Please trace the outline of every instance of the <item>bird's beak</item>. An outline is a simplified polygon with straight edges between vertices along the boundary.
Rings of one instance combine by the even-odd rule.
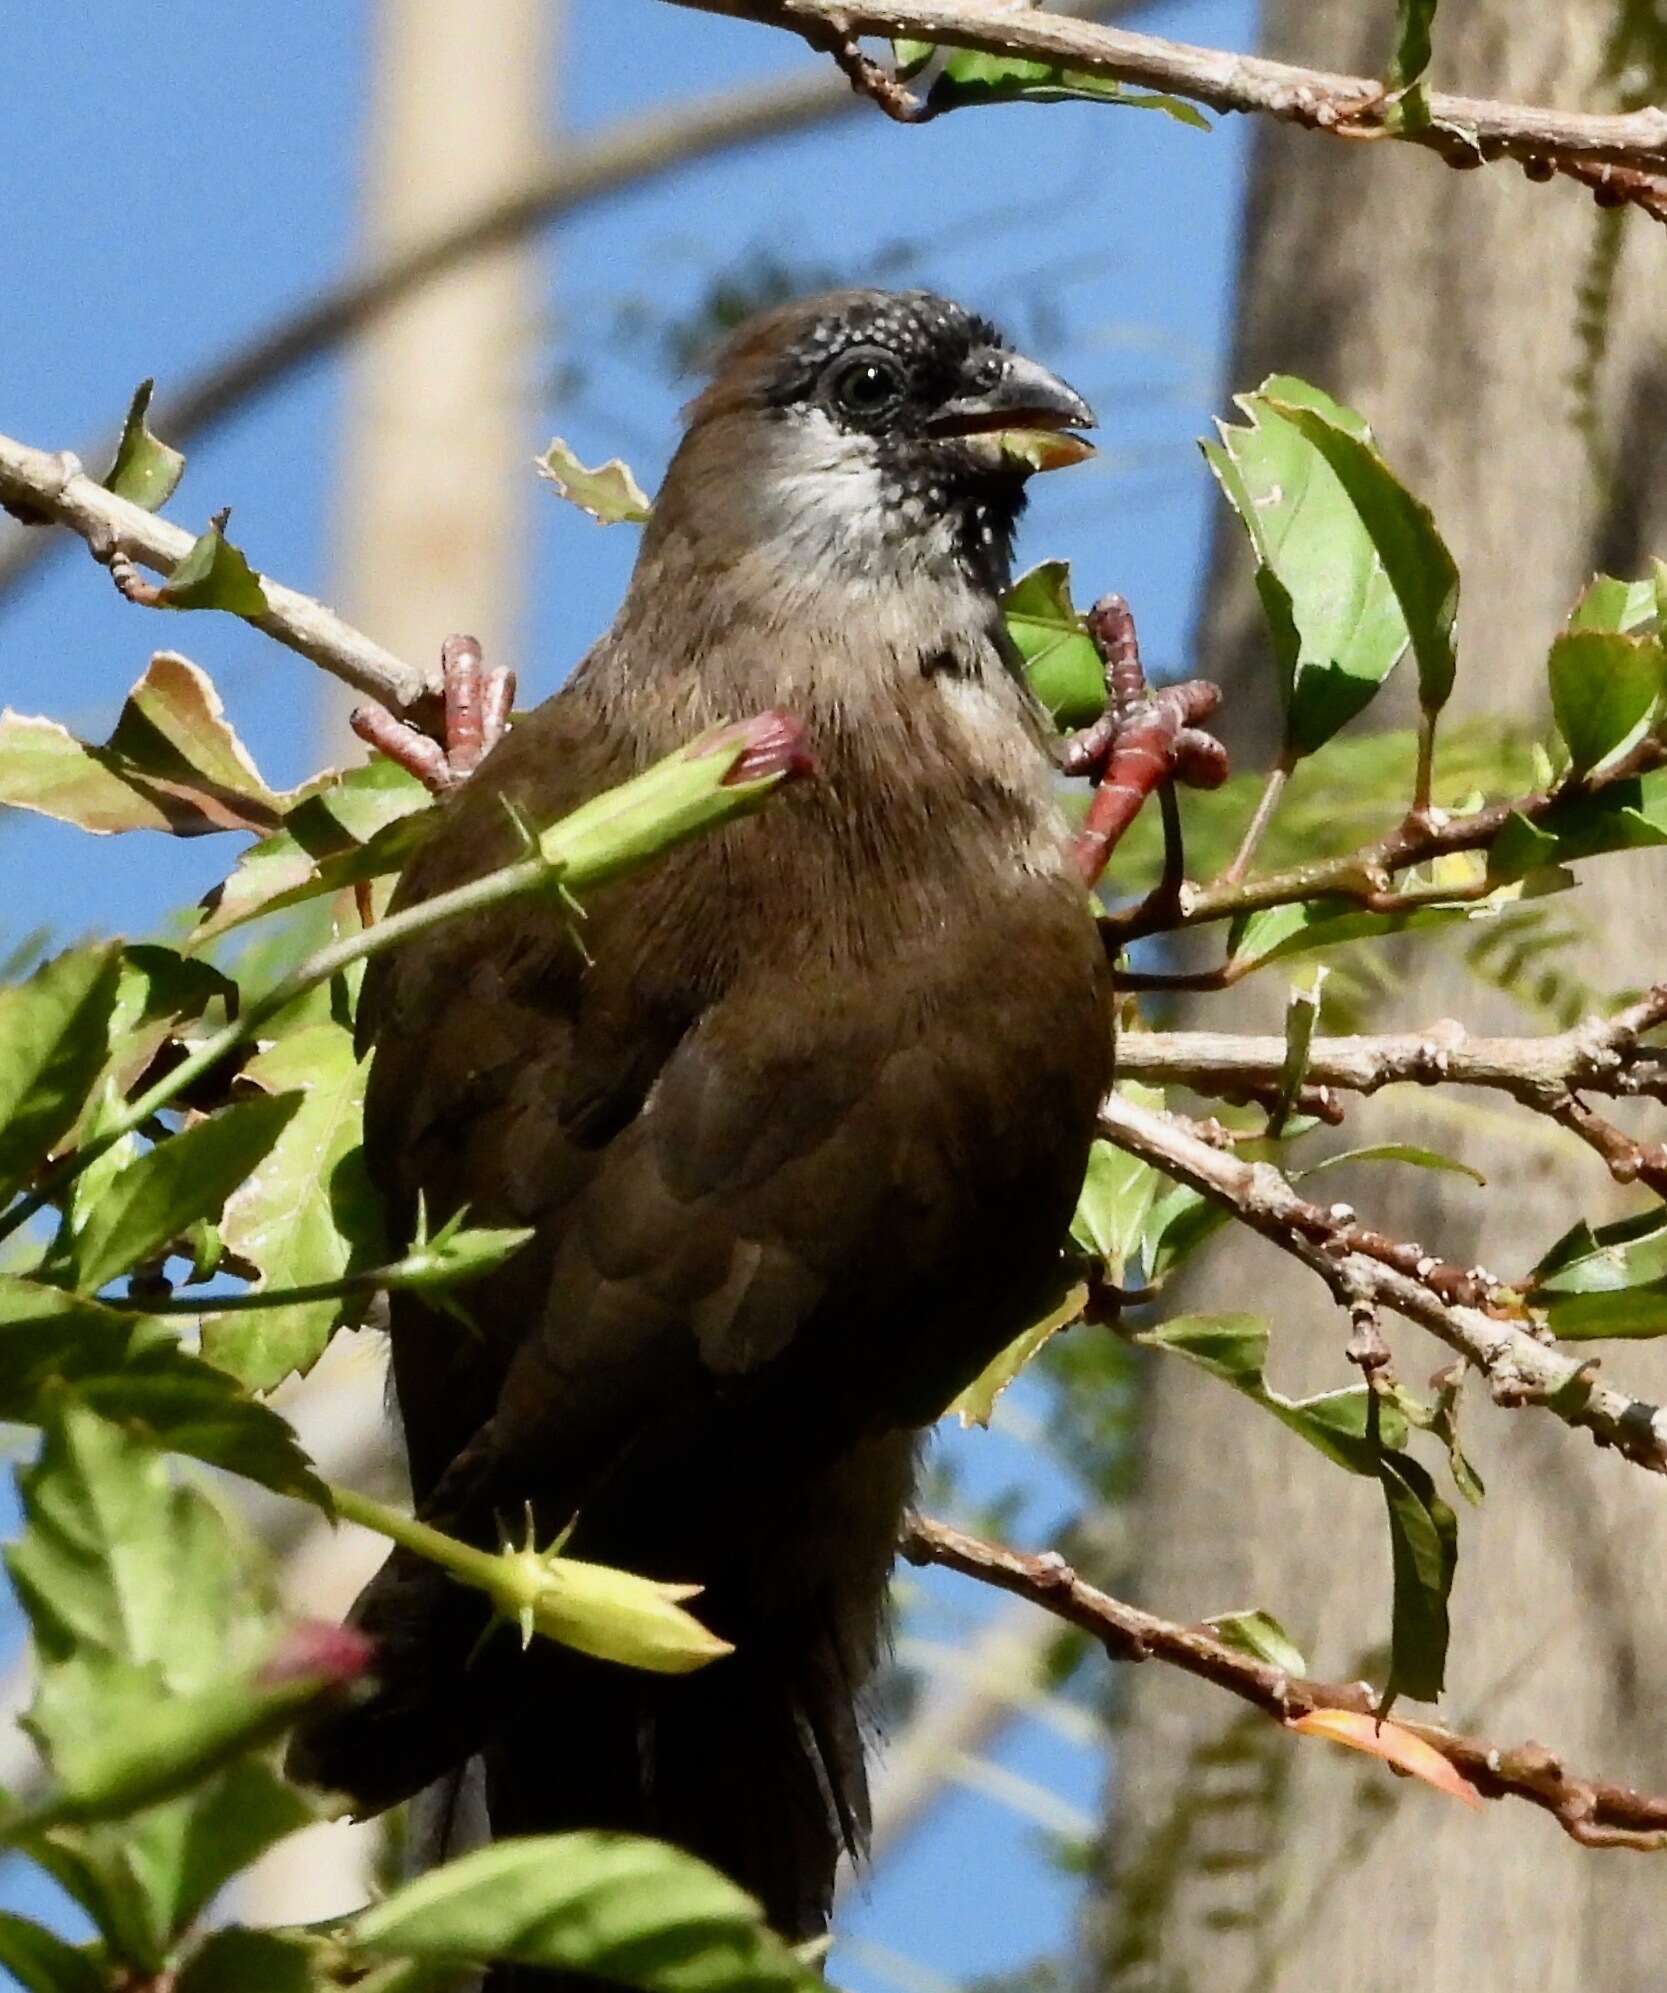
[[[1094,412],[1078,393],[1051,371],[1019,354],[993,351],[974,355],[968,369],[975,379],[985,370],[995,376],[993,384],[946,403],[927,425],[930,435],[963,440],[978,453],[1024,474],[1069,466],[1094,454],[1093,445],[1070,431],[1095,425]]]

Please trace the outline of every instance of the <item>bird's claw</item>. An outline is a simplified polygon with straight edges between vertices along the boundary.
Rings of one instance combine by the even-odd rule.
[[[353,733],[413,775],[437,796],[463,784],[507,731],[515,693],[515,673],[506,667],[485,667],[479,642],[470,635],[453,635],[446,640],[441,651],[441,695],[437,734],[373,701],[355,708],[349,720]]]

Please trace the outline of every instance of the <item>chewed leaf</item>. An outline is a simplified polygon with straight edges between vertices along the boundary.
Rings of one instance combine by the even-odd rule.
[[[1486,1804],[1479,1790],[1430,1744],[1402,1726],[1362,1712],[1323,1708],[1289,1721],[1286,1727],[1301,1734],[1323,1737],[1373,1756],[1478,1810]]]
[[[181,610],[217,609],[245,617],[257,617],[267,613],[268,605],[259,579],[240,550],[223,536],[227,512],[220,512],[165,579],[157,595],[157,606]]]
[[[83,743],[52,719],[0,713],[0,803],[35,811],[99,834],[155,828],[188,837],[224,830],[268,832],[279,824],[287,798],[270,789],[226,719],[219,695],[204,672],[176,652],[160,651],[130,691],[109,739],[101,747]]]
[[[558,493],[602,523],[643,522],[649,517],[652,503],[626,464],[616,456],[593,468],[584,465],[563,438],[555,437],[541,456],[534,460],[537,471],[553,485]]]
[[[155,384],[153,379],[145,379],[134,392],[113,462],[102,482],[111,492],[151,512],[157,511],[176,490],[185,466],[184,455],[161,442],[148,429],[146,420]]]

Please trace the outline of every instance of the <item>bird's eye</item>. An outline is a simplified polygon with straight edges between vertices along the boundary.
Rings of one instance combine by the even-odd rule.
[[[829,385],[830,398],[842,412],[857,418],[872,418],[893,408],[903,399],[907,387],[901,370],[892,360],[880,355],[869,354],[846,359],[835,371]]]

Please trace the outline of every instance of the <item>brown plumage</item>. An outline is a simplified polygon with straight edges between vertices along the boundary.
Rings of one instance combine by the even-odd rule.
[[[861,1845],[868,1805],[856,1703],[882,1642],[885,1587],[920,1430],[1037,1310],[1054,1273],[1112,1052],[1106,967],[1057,807],[1043,721],[1020,681],[996,606],[1027,467],[990,433],[998,422],[1051,434],[1090,417],[1076,396],[959,308],[927,295],[852,292],[790,305],[742,329],[689,418],[618,619],[560,694],[523,719],[460,793],[401,885],[404,904],[442,891],[515,855],[506,800],[544,824],[714,724],[780,706],[803,720],[818,771],[757,816],[692,844],[588,901],[581,952],[558,909],[528,905],[443,927],[378,966],[364,997],[376,1048],[367,1115],[368,1154],[399,1234],[422,1194],[432,1221],[467,1203],[476,1223],[534,1225],[537,1239],[469,1298],[479,1338],[405,1294],[393,1297],[392,1367],[420,1514],[486,1546],[531,1501],[546,1539],[577,1513],[572,1553],[707,1587],[697,1609],[737,1650],[694,1676],[658,1679],[501,1634],[482,1645],[483,1601],[396,1552],[355,1612],[382,1644],[378,1695],[299,1739],[299,1767],[379,1809],[482,1753],[494,1833],[602,1825],[660,1834],[715,1862],[760,1896],[777,1927],[799,1939],[825,1927],[839,1849]]]

